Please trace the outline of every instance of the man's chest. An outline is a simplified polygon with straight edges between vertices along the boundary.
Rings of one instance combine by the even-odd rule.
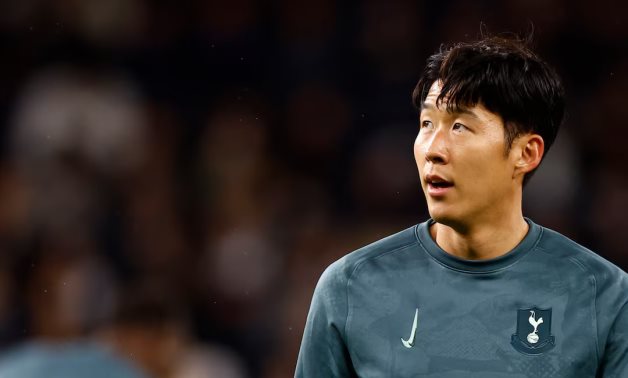
[[[347,342],[354,366],[359,375],[365,377],[389,376],[402,377],[438,376],[447,377],[468,376],[487,377],[551,377],[594,376],[597,364],[594,298],[586,287],[577,290],[556,280],[543,285],[512,282],[505,284],[478,281],[420,282],[401,284],[394,278],[387,284],[383,282],[355,283],[350,291],[349,310],[347,322]]]

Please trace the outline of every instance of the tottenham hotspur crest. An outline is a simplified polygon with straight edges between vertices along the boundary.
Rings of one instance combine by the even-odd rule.
[[[516,350],[525,354],[530,354],[534,355],[543,353],[552,349],[555,345],[555,338],[551,333],[551,318],[552,312],[551,308],[547,309],[540,309],[535,307],[528,309],[519,309],[517,315],[517,324],[516,333],[512,335],[511,343]]]

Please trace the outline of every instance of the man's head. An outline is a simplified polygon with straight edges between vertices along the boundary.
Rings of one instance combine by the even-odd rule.
[[[556,73],[519,41],[493,37],[476,42],[457,44],[441,50],[429,58],[425,69],[413,93],[413,102],[420,111],[420,130],[415,145],[415,156],[432,217],[436,218],[440,214],[451,219],[484,214],[489,209],[499,212],[500,201],[512,199],[538,166],[555,139],[564,114],[564,90]],[[434,180],[445,180],[449,183],[431,185]]]

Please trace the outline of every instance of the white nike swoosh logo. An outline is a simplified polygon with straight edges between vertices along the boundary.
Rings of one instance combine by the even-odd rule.
[[[418,322],[418,307],[415,312],[415,314],[412,328],[410,336],[408,340],[403,340],[405,339],[401,338],[402,344],[407,348],[412,348],[414,344]]]

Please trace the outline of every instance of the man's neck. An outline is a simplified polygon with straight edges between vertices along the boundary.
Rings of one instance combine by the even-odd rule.
[[[458,231],[453,228],[440,223],[436,223],[431,226],[429,231],[435,242],[445,251],[460,258],[468,260],[479,260],[496,258],[508,252],[517,246],[526,235],[529,227],[523,216],[520,213],[507,219],[502,219],[498,222],[494,222],[481,224],[474,224],[473,227],[467,228],[464,233]]]

